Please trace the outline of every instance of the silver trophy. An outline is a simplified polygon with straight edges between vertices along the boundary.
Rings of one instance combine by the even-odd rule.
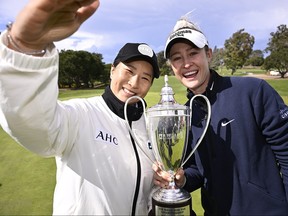
[[[156,163],[160,169],[168,172],[171,176],[171,181],[168,188],[160,188],[152,195],[152,209],[153,215],[190,215],[192,212],[192,202],[190,193],[181,188],[177,187],[174,181],[174,177],[178,169],[182,167],[193,154],[201,142],[207,130],[211,115],[211,107],[208,99],[202,95],[195,95],[190,102],[190,107],[178,104],[175,100],[173,89],[168,84],[168,77],[166,74],[165,79],[165,85],[161,91],[161,98],[159,103],[145,111],[144,116],[146,120],[146,126],[156,161],[154,161],[145,153],[152,163]],[[207,104],[208,111],[207,118],[207,122],[202,135],[195,146],[186,158],[184,159],[188,142],[188,136],[191,124],[192,106],[193,101],[196,97],[200,97],[204,98]],[[142,101],[143,107],[145,107],[144,101],[139,97],[135,96],[126,101],[124,115],[128,124],[126,108],[129,101],[135,97],[141,101]],[[140,148],[139,141],[129,126],[131,134]],[[144,153],[146,152],[141,148]]]

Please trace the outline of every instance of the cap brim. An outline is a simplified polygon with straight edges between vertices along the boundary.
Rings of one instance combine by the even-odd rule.
[[[144,43],[126,43],[120,50],[116,57],[115,58],[113,63],[115,67],[119,62],[130,62],[134,60],[143,60],[148,62],[152,65],[153,69],[153,77],[158,78],[159,76],[159,69],[156,55],[152,49],[151,47]]]
[[[151,64],[153,69],[153,74],[154,78],[159,78],[160,71],[159,70],[158,63],[153,60],[153,59],[148,56],[140,55],[134,55],[136,56],[131,56],[125,60],[122,61],[125,62],[129,62],[137,60],[142,60],[147,62]]]

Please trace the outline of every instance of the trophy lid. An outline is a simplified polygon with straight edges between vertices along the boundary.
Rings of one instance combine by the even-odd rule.
[[[153,106],[146,111],[149,112],[165,110],[185,110],[189,109],[187,106],[181,105],[177,103],[174,97],[174,92],[172,88],[168,84],[168,77],[169,76],[165,75],[164,80],[165,84],[162,88],[160,93],[161,97],[159,103]]]
[[[169,76],[165,75],[164,80],[165,84],[163,88],[162,86],[161,93],[161,98],[159,103],[157,104],[175,104],[176,102],[174,96],[174,92],[172,88],[168,84],[168,77]]]

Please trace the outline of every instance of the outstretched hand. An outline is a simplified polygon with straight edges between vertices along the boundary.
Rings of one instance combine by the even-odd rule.
[[[83,22],[93,15],[99,6],[99,0],[30,0],[29,2],[18,15],[10,31],[10,34],[16,42],[29,49],[34,49],[38,50],[43,49],[50,43],[64,39],[76,32]]]

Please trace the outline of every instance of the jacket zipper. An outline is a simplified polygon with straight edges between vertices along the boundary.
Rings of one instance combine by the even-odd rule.
[[[130,133],[130,137],[133,145],[133,150],[134,148],[137,164],[137,171],[136,186],[133,200],[132,211],[131,215],[134,216],[136,212],[136,207],[138,206],[136,206],[139,193],[140,184],[141,178],[141,167],[139,155],[137,150],[135,142]]]

